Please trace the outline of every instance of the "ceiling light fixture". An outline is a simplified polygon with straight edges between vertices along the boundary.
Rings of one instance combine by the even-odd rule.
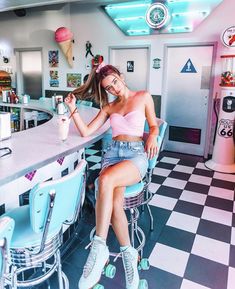
[[[196,2],[196,0],[169,0],[166,2],[171,3],[175,3],[178,4],[176,3],[187,2]]]
[[[128,17],[116,18],[113,20],[118,21],[129,21],[142,20],[146,18],[143,16],[136,16],[134,17]]]
[[[127,30],[127,33],[132,34],[140,34],[138,33],[145,34],[149,34],[149,30],[147,29],[131,29]]]
[[[192,26],[170,26],[172,27],[168,27],[168,30],[172,32],[180,32],[178,31],[187,32],[192,31]]]
[[[129,4],[127,5],[109,5],[105,6],[105,9],[108,10],[125,9],[130,9],[137,8],[148,7],[151,5],[149,4]]]
[[[170,18],[170,14],[167,6],[162,3],[158,2],[160,3],[153,3],[149,8],[146,13],[146,21],[149,27],[156,29],[159,29],[166,25]]]
[[[180,12],[172,13],[171,16],[174,17],[186,16],[191,15],[195,15],[202,14],[200,15],[205,16],[210,13],[207,11],[188,11],[186,12]]]

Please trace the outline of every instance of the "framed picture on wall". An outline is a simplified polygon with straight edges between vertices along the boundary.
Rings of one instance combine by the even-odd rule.
[[[127,72],[134,72],[134,61],[127,61]]]
[[[70,87],[75,88],[80,86],[81,84],[81,78],[82,78],[80,73],[67,73],[67,87]]]
[[[59,80],[58,71],[52,70],[50,70],[50,78],[49,83],[50,81],[50,87],[59,87]]]
[[[50,50],[48,53],[49,68],[50,67],[58,67],[59,65],[59,51],[57,50]]]

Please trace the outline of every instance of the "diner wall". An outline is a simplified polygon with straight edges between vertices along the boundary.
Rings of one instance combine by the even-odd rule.
[[[10,62],[7,65],[12,67],[13,72],[12,77],[14,87],[15,85],[15,61],[14,48],[27,48],[42,47],[43,51],[43,80],[44,92],[46,89],[65,90],[71,90],[66,83],[66,73],[81,73],[82,77],[90,71],[86,67],[90,62],[90,58],[85,58],[86,50],[86,42],[90,41],[92,45],[92,52],[95,54],[102,54],[107,63],[109,59],[109,46],[117,46],[134,47],[140,45],[150,45],[151,49],[150,58],[150,70],[148,87],[152,95],[162,95],[162,90],[164,59],[164,44],[181,44],[207,42],[218,42],[216,67],[215,72],[216,79],[214,93],[219,90],[219,78],[221,70],[220,54],[231,54],[231,51],[223,46],[220,41],[220,35],[224,29],[233,25],[235,6],[235,0],[224,0],[202,23],[195,31],[190,33],[168,34],[129,37],[124,35],[103,12],[100,8],[93,5],[83,5],[75,3],[30,9],[27,9],[26,17],[18,17],[12,12],[1,13],[0,22],[0,47],[4,49],[10,58]],[[59,80],[59,87],[54,88],[49,86],[49,78],[48,51],[59,49],[57,44],[54,40],[54,34],[55,30],[62,26],[68,27],[74,34],[73,54],[75,58],[73,68],[70,68],[61,52],[59,67],[54,70],[58,70]],[[157,70],[152,68],[153,58],[161,58],[161,68]],[[0,58],[0,67],[5,65]]]

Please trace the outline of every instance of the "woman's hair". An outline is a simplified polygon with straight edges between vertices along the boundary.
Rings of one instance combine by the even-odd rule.
[[[89,74],[86,74],[83,78],[83,84],[86,82],[89,76]]]
[[[86,82],[82,85],[73,91],[73,93],[76,97],[78,99],[83,99],[89,98],[93,100],[102,107],[108,103],[108,95],[104,88],[101,85],[102,80],[109,75],[115,74],[119,76],[121,75],[121,74],[117,68],[111,65],[105,65],[99,70],[98,71],[97,66],[94,67],[89,75],[89,76]]]

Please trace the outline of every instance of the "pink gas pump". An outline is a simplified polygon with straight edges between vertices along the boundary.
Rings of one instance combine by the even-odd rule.
[[[234,137],[235,115],[235,55],[221,55],[222,60],[223,70],[221,76],[221,99],[217,125],[215,141],[213,150],[212,159],[205,162],[205,166],[212,170],[224,173],[235,173],[235,142]]]

